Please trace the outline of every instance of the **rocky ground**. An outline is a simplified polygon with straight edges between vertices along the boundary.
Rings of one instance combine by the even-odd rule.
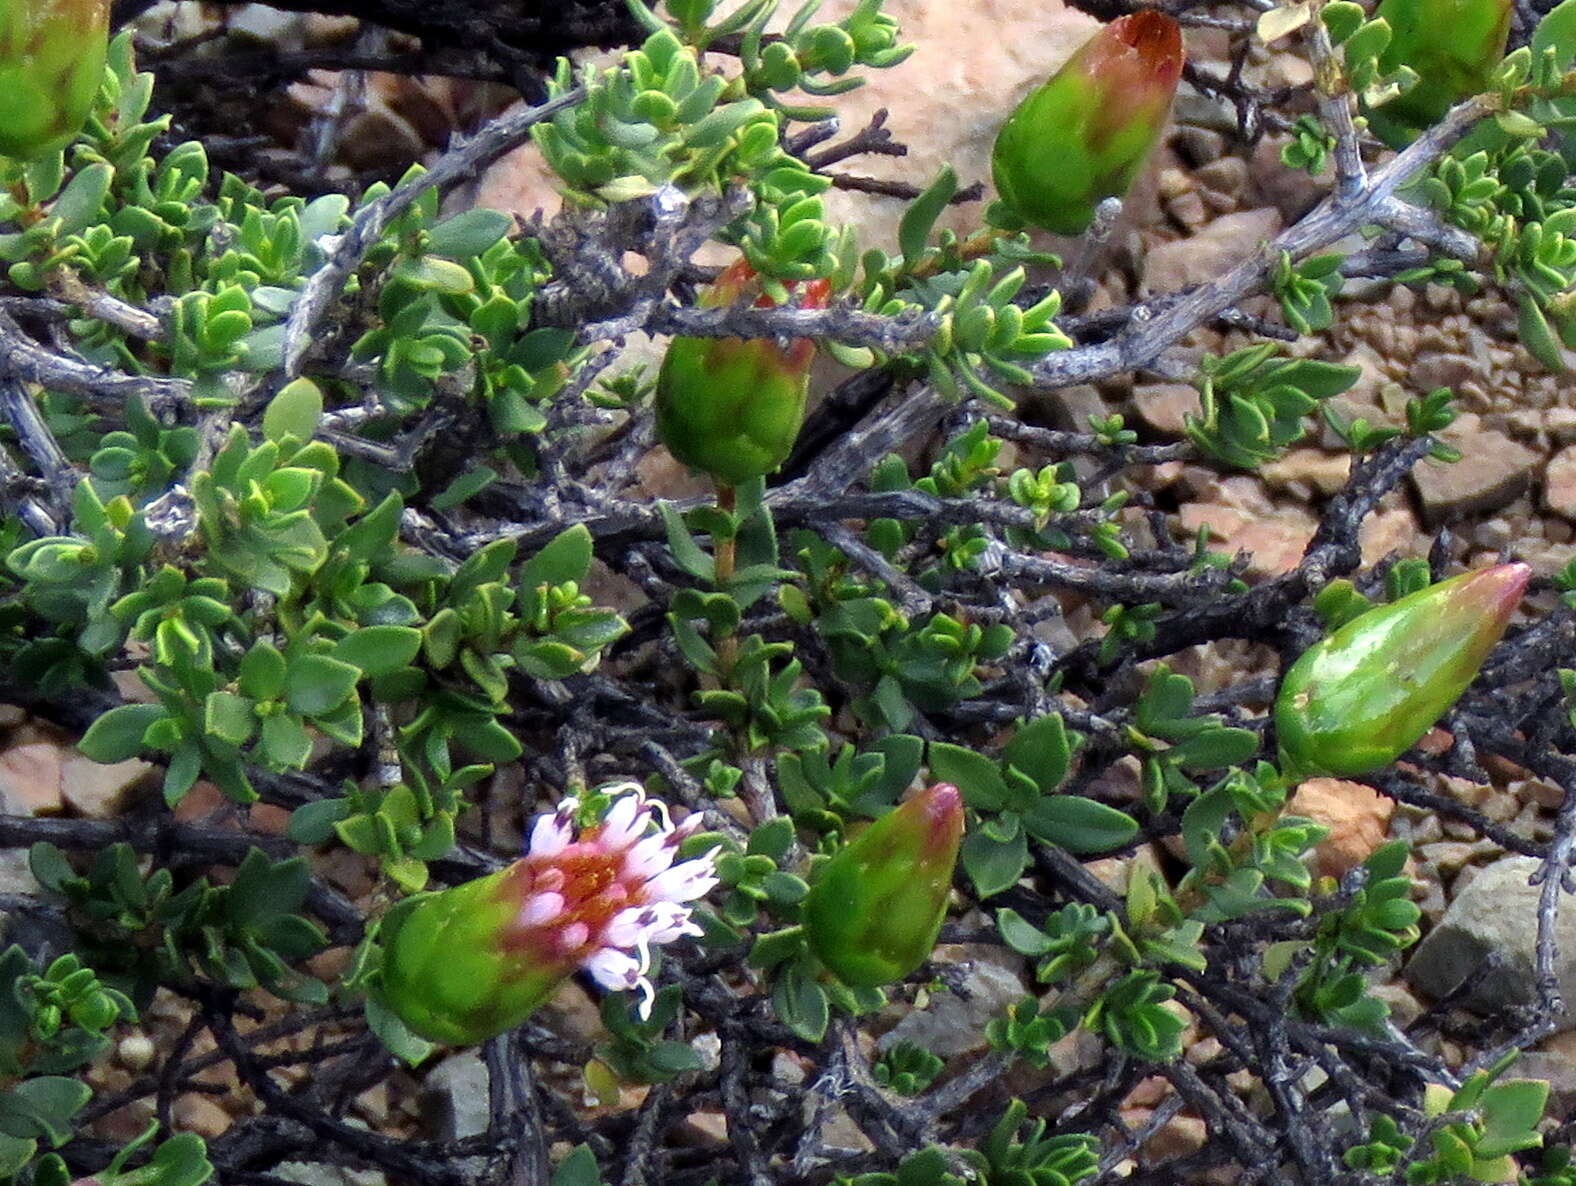
[[[1426,555],[1437,531],[1449,530],[1458,562],[1472,566],[1508,554],[1548,576],[1576,554],[1576,385],[1541,368],[1516,341],[1514,310],[1496,296],[1369,285],[1341,302],[1337,327],[1296,349],[1360,367],[1363,375],[1341,411],[1395,423],[1407,398],[1452,386],[1463,414],[1445,437],[1464,454],[1454,466],[1420,466],[1409,489],[1391,497],[1364,530],[1365,560]],[[1293,809],[1331,827],[1317,857],[1320,873],[1339,876],[1391,836],[1409,841],[1426,937],[1381,990],[1399,1024],[1408,1024],[1458,988],[1491,952],[1504,970],[1469,987],[1459,1005],[1502,1005],[1530,985],[1537,894],[1525,882],[1535,863],[1453,821],[1393,803],[1359,784],[1317,779],[1300,788]],[[849,171],[922,184],[946,161],[966,182],[988,178],[988,150],[1001,115],[1085,37],[1095,22],[1047,0],[887,0],[919,52],[843,104],[847,129],[890,107],[890,128],[909,154],[850,161]],[[1277,136],[1244,144],[1231,109],[1183,87],[1176,126],[1107,248],[1094,308],[1204,280],[1307,211],[1322,184],[1281,166]],[[1227,475],[1178,461],[1146,474],[1141,489],[1190,533],[1206,526],[1220,551],[1251,553],[1250,574],[1269,575],[1292,568],[1313,532],[1319,507],[1346,480],[1347,456],[1317,432],[1258,475]],[[70,736],[0,705],[0,811],[109,819],[150,792],[146,763],[97,766],[74,751]],[[983,1024],[1026,990],[1025,972],[998,949],[943,948],[940,956],[970,962],[966,994],[943,994],[893,1023],[885,1042],[909,1037],[960,1066],[984,1048]],[[475,1053],[452,1055],[420,1077],[400,1075],[357,1098],[356,1113],[368,1125],[456,1137],[480,1131],[486,1116],[486,1072]],[[477,95],[374,79],[339,134],[350,152],[422,154],[465,118]],[[1197,399],[1191,386],[1143,375],[1034,400],[1025,414],[1058,427],[1083,427],[1090,414],[1120,411],[1154,440],[1175,439]],[[1491,786],[1441,778],[1436,788],[1518,836],[1545,841],[1558,789],[1501,766]],[[103,1090],[125,1089],[179,1039],[186,1020],[179,1002],[161,997],[100,1073]],[[214,1137],[251,1101],[221,1064],[177,1093],[173,1115],[179,1126]],[[481,179],[476,200],[522,213],[558,203],[530,149],[523,149]],[[1565,1117],[1576,1111],[1576,1020],[1524,1060],[1523,1072],[1550,1079]],[[870,240],[892,239],[900,202],[836,193],[835,213],[859,221]],[[571,986],[542,1019],[567,1039],[588,1044],[598,1032],[594,1008]],[[1192,656],[1190,672],[1207,687],[1263,658],[1244,648]],[[1292,56],[1259,53],[1249,76],[1283,87],[1307,82],[1307,67]],[[323,871],[352,896],[371,892],[370,875],[358,857],[338,852]],[[1204,1139],[1203,1121],[1183,1113],[1157,1135],[1155,1152],[1185,1151]],[[262,37],[329,35],[334,27],[244,11]],[[101,1135],[124,1139],[143,1127],[154,1104],[144,1099],[97,1121]],[[1565,910],[1561,928],[1561,978],[1567,999],[1576,1000],[1576,909]],[[342,92],[343,80],[326,74],[297,89],[292,99],[309,113]],[[0,852],[0,895],[33,889],[21,852]],[[678,492],[684,477],[658,455],[644,470],[653,494]],[[1471,1024],[1468,1011],[1421,1031],[1419,1041],[1451,1051],[1450,1027]],[[1223,52],[1222,34],[1194,28],[1187,35],[1195,61]],[[723,1116],[696,1114],[689,1123],[698,1144],[720,1138]],[[1200,351],[1224,352],[1245,341],[1209,330],[1189,344]],[[1076,1037],[1064,1041],[1046,1074],[1066,1072],[1082,1057]],[[1135,1120],[1169,1089],[1157,1080],[1133,1093]],[[221,811],[216,797],[194,795],[180,810],[193,818]],[[1128,861],[1103,863],[1100,875],[1119,884],[1131,862],[1158,859],[1143,851]],[[249,823],[276,832],[284,823],[275,809],[257,807]],[[624,1108],[639,1104],[639,1088],[586,1106]],[[336,1182],[323,1167],[300,1167],[299,1181]],[[977,218],[978,207],[963,206],[948,215],[959,228]],[[824,14],[847,10],[853,0],[828,0]],[[372,1186],[368,1176],[343,1171],[343,1181]],[[1198,1044],[1188,1057],[1208,1058],[1212,1042]]]

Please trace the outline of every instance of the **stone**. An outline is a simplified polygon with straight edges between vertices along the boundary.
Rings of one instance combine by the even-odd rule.
[[[152,764],[136,758],[109,764],[95,762],[73,748],[65,753],[61,766],[61,792],[65,800],[78,814],[91,819],[106,819],[119,815],[138,790],[143,786],[154,769]]]
[[[1165,433],[1179,436],[1185,431],[1185,416],[1200,414],[1199,391],[1189,383],[1153,383],[1136,386],[1133,393],[1133,400],[1140,416],[1150,427]]]
[[[423,1083],[427,1118],[439,1140],[451,1141],[484,1133],[490,1126],[489,1073],[480,1055],[474,1051],[466,1051],[447,1057],[428,1073]]]
[[[1316,448],[1301,447],[1288,450],[1284,455],[1260,467],[1259,474],[1270,488],[1289,489],[1305,498],[1314,492],[1324,496],[1331,496],[1344,488],[1350,474],[1351,458],[1349,453],[1332,454]]]
[[[1195,170],[1194,179],[1204,188],[1239,202],[1246,194],[1250,179],[1248,162],[1239,156],[1223,156]]]
[[[1327,828],[1330,834],[1314,848],[1313,858],[1315,873],[1339,878],[1362,862],[1384,843],[1395,807],[1394,801],[1363,784],[1332,778],[1313,778],[1305,781],[1298,787],[1287,808],[1290,814],[1309,818]]]
[[[176,1100],[173,1107],[173,1116],[176,1128],[181,1131],[191,1132],[208,1139],[215,1138],[223,1134],[231,1125],[233,1118],[217,1101],[207,1096],[192,1093],[183,1095]]]
[[[1024,984],[1015,972],[998,964],[975,959],[965,973],[961,991],[938,992],[924,1009],[910,1012],[890,1031],[881,1037],[877,1045],[882,1052],[902,1041],[910,1041],[945,1059],[983,1048],[987,1044],[984,1031],[987,1023],[1002,1014],[1025,995]]]
[[[1184,125],[1178,128],[1172,138],[1173,147],[1186,162],[1197,169],[1221,158],[1225,152],[1225,137],[1218,132],[1202,127]]]
[[[1041,411],[1049,425],[1064,431],[1084,433],[1090,432],[1090,416],[1104,417],[1110,410],[1097,388],[1090,385],[1075,385],[1050,392],[1037,402],[1037,410]]]
[[[1549,510],[1571,519],[1576,519],[1576,445],[1571,445],[1559,451],[1548,462],[1544,474],[1543,505]]]
[[[1437,1000],[1451,993],[1476,974],[1492,952],[1498,956],[1501,967],[1479,978],[1467,1003],[1481,1010],[1501,1010],[1510,1005],[1528,1005],[1536,1003],[1535,952],[1538,904],[1542,888],[1528,883],[1542,863],[1532,857],[1507,856],[1481,869],[1471,883],[1451,901],[1442,919],[1420,944],[1403,971],[1407,982]],[[1563,998],[1568,1002],[1576,1001],[1576,911],[1567,897],[1557,914],[1555,971]],[[1558,1029],[1569,1030],[1575,1023],[1569,1003],[1557,1021]]]
[[[1255,576],[1278,575],[1297,566],[1318,525],[1311,514],[1299,507],[1275,508],[1263,513],[1249,513],[1216,503],[1187,503],[1179,509],[1179,522],[1188,535],[1194,535],[1200,526],[1209,526],[1210,534],[1222,545],[1216,549],[1231,555],[1242,551],[1249,555],[1248,571]]]
[[[1415,515],[1409,507],[1397,506],[1378,511],[1365,519],[1358,532],[1363,566],[1371,566],[1392,553],[1402,556],[1424,555],[1429,545],[1424,539]]]
[[[1151,248],[1143,265],[1143,291],[1147,294],[1170,292],[1214,279],[1257,249],[1263,241],[1273,238],[1283,227],[1280,212],[1271,206],[1259,209],[1224,215],[1190,238],[1163,243]]]
[[[22,706],[0,703],[0,728],[12,728],[25,722],[28,716],[27,712]]]
[[[287,1161],[278,1164],[270,1169],[270,1176],[306,1186],[386,1186],[387,1179],[382,1171],[367,1169],[357,1169],[307,1161]]]
[[[1444,441],[1462,452],[1461,460],[1450,464],[1426,461],[1413,468],[1410,479],[1419,497],[1425,526],[1432,530],[1463,514],[1499,511],[1527,491],[1540,456],[1498,431],[1483,427],[1478,416],[1469,413],[1460,415],[1455,423],[1439,434]]]
[[[1256,146],[1249,162],[1250,176],[1264,199],[1274,205],[1287,225],[1297,222],[1321,200],[1329,188],[1328,178],[1334,171],[1327,163],[1323,181],[1310,176],[1302,169],[1289,169],[1281,162],[1280,151],[1286,141],[1285,137],[1263,137]]]
[[[36,729],[19,729],[8,748],[0,752],[0,809],[9,815],[42,816],[59,814],[64,808],[61,773],[64,754],[62,743]]]

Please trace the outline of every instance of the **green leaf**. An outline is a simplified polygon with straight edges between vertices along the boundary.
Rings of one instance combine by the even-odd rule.
[[[937,780],[957,785],[967,805],[977,811],[1000,811],[1012,800],[1008,788],[995,762],[971,750],[946,743],[932,742],[928,749],[930,774]]]
[[[1009,840],[1001,840],[980,829],[971,832],[965,839],[961,853],[961,860],[980,897],[984,898],[1006,890],[1018,882],[1028,863],[1027,838],[1021,826]]]
[[[293,661],[286,676],[284,691],[287,705],[293,711],[307,717],[322,717],[342,707],[350,698],[361,675],[360,669],[348,663],[324,655],[305,655]]]
[[[1058,714],[1048,714],[1025,725],[1019,729],[1003,751],[1004,760],[1033,779],[1042,793],[1048,794],[1058,788],[1066,775],[1071,749],[1062,717]]]
[[[1478,1157],[1497,1157],[1542,1145],[1542,1136],[1535,1130],[1542,1119],[1550,1090],[1548,1082],[1533,1080],[1506,1080],[1494,1084],[1485,1091],[1481,1103],[1484,1133],[1475,1150]]]
[[[590,567],[593,553],[593,541],[589,530],[582,524],[577,524],[558,535],[521,567],[519,584],[522,589],[533,589],[541,585],[556,586],[571,582],[584,582]]]
[[[1567,369],[1559,340],[1549,323],[1543,310],[1533,295],[1523,291],[1518,296],[1518,333],[1521,341],[1538,361],[1549,370],[1555,373],[1562,373]]]
[[[362,627],[345,636],[335,647],[333,657],[341,662],[359,668],[362,674],[369,677],[381,676],[402,668],[414,660],[421,647],[422,633],[413,627],[394,625]]]
[[[276,699],[283,690],[287,666],[283,654],[269,642],[261,641],[254,644],[241,659],[238,672],[238,686],[241,693],[256,700],[263,701]]]
[[[78,745],[79,751],[94,761],[107,764],[122,761],[136,756],[141,752],[144,733],[151,724],[166,717],[166,711],[161,705],[132,704],[113,708],[96,719]]]
[[[772,995],[773,1005],[779,1019],[800,1038],[812,1043],[818,1043],[824,1038],[829,1019],[829,1003],[825,990],[807,974],[802,962],[794,962],[786,967],[778,977]]]
[[[262,427],[265,439],[278,442],[288,435],[294,437],[299,444],[310,441],[317,430],[324,408],[322,392],[315,383],[305,378],[298,378],[289,383],[273,397],[264,413]]]
[[[415,1034],[391,1011],[374,999],[368,998],[365,1004],[365,1013],[368,1026],[390,1052],[409,1066],[416,1066],[423,1062],[436,1050],[437,1046]]]
[[[246,744],[251,738],[256,727],[252,700],[230,692],[212,692],[205,698],[204,707],[203,728],[207,734],[238,748]]]
[[[551,1182],[551,1186],[602,1186],[600,1171],[594,1155],[588,1145],[582,1144],[571,1151],[555,1170]]]
[[[1124,812],[1094,800],[1072,795],[1053,795],[1042,798],[1024,814],[1024,827],[1039,840],[1055,844],[1075,854],[1103,853],[1121,848],[1131,842],[1138,831],[1137,821]]]
[[[957,191],[957,176],[950,165],[944,165],[936,178],[909,206],[902,217],[899,229],[899,244],[905,267],[912,268],[923,256],[935,222]]]
[[[514,222],[508,214],[491,209],[475,208],[446,219],[430,229],[428,233],[428,248],[433,254],[464,262],[480,255],[506,235]]]
[[[1576,0],[1564,0],[1542,18],[1533,33],[1530,45],[1534,55],[1541,57],[1544,51],[1551,48],[1555,50],[1557,65],[1564,70],[1576,59]]]

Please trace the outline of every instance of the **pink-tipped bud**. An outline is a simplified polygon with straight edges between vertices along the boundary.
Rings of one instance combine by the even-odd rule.
[[[1512,562],[1457,576],[1361,614],[1300,656],[1285,675],[1274,710],[1283,764],[1295,775],[1355,776],[1381,769],[1416,743],[1463,694],[1506,629],[1532,573],[1528,565]]]
[[[1055,75],[1025,99],[1001,129],[993,151],[993,177],[1002,199],[1024,221],[1059,234],[1078,234],[1087,229],[1101,200],[1125,195],[1165,127],[1184,61],[1180,27],[1170,16],[1146,9],[1109,23],[1080,47]]]
[[[822,962],[849,985],[874,986],[900,981],[929,958],[943,921],[964,827],[963,800],[956,786],[942,783],[928,788],[874,822],[821,866],[805,904],[804,923],[811,946]]]

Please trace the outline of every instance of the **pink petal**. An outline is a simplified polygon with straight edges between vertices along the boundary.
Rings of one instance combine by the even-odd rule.
[[[551,892],[535,893],[523,902],[519,911],[518,919],[520,926],[529,927],[544,925],[562,913],[565,907],[565,898],[560,894]]]

